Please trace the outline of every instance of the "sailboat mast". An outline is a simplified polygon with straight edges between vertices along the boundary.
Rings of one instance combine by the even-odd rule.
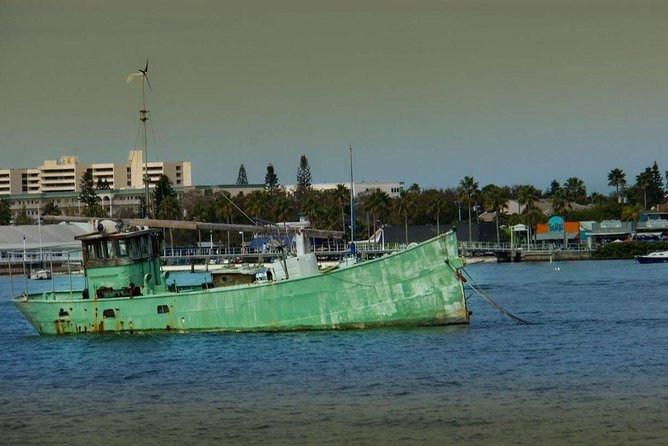
[[[38,231],[39,243],[40,263],[43,263],[43,254],[42,244],[41,223],[41,215],[40,206],[38,202]]]
[[[355,253],[354,241],[355,239],[355,227],[354,204],[354,187],[353,166],[353,162],[352,145],[349,145],[350,155],[350,207],[351,241],[351,253]]]

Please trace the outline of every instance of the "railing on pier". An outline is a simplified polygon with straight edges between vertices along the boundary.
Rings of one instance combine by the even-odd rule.
[[[525,253],[546,253],[567,251],[570,252],[592,252],[596,250],[597,246],[584,243],[556,244],[552,243],[520,244],[511,245],[507,243],[502,243],[498,244],[494,242],[475,242],[459,241],[460,252],[464,255],[495,255],[499,253],[504,253],[521,251]]]

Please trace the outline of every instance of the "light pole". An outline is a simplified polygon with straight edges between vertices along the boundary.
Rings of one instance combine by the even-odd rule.
[[[241,236],[242,241],[241,246],[241,252],[243,255],[244,249],[244,233],[243,231],[239,231],[239,233]]]

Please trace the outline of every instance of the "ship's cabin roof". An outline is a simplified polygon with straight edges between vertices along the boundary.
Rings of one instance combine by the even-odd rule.
[[[161,232],[154,229],[149,229],[129,232],[98,233],[85,234],[74,238],[82,242],[84,267],[115,266],[143,261],[148,259],[152,259],[159,256],[159,247],[158,240]]]

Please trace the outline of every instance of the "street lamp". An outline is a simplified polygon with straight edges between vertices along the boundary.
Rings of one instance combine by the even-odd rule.
[[[243,255],[244,247],[244,233],[243,231],[239,231],[239,233],[241,236],[242,241],[241,246],[241,251]]]

